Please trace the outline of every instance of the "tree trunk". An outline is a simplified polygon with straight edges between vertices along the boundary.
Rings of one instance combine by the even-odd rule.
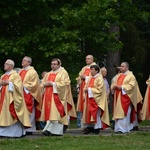
[[[107,75],[107,77],[106,77],[108,81],[110,86],[111,86],[111,82],[112,78],[116,75],[116,67],[120,66],[121,55],[120,50],[115,51],[111,51],[111,50],[107,53],[106,58],[106,68],[108,72]],[[113,103],[112,95],[110,92],[109,100],[110,98],[109,109],[109,113],[112,113]],[[112,26],[109,31],[110,33],[113,32],[119,32],[119,27],[115,26],[117,25],[112,25]],[[117,35],[116,40],[119,40],[119,36],[118,37]]]

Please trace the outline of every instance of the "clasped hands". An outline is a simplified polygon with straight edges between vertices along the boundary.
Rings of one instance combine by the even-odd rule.
[[[47,81],[44,85],[44,87],[51,86],[53,86],[53,82],[51,81]]]
[[[0,86],[5,86],[9,84],[9,80],[0,80]]]
[[[118,85],[114,85],[113,88],[113,90],[117,90],[115,89],[121,90],[122,88],[122,86]]]
[[[86,86],[84,89],[85,94],[86,93],[88,93],[88,88]]]
[[[82,80],[85,80],[86,77],[84,76],[86,75],[82,75],[80,76]]]

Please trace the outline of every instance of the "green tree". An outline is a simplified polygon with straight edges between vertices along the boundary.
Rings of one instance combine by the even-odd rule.
[[[103,64],[110,62],[106,65],[111,66],[115,65],[115,60],[119,60],[119,52],[123,45],[124,40],[120,41],[119,36],[120,30],[126,32],[126,24],[124,23],[130,22],[136,26],[137,21],[140,17],[140,22],[143,23],[143,19],[147,20],[149,14],[148,9],[144,10],[144,8],[138,9],[145,2],[137,3],[136,1],[128,0],[124,1],[120,0],[75,0],[71,1],[65,0],[40,0],[36,1],[26,0],[0,0],[0,56],[1,62],[4,62],[7,57],[12,58],[16,63],[18,67],[21,63],[21,60],[24,55],[30,55],[33,59],[33,64],[40,74],[44,70],[50,70],[50,62],[53,57],[58,57],[62,59],[63,65],[68,70],[74,85],[75,83],[75,78],[79,70],[84,64],[85,55],[93,53],[98,63]],[[117,57],[111,61],[114,55],[115,53]],[[113,74],[113,70],[112,70],[110,78]],[[110,61],[106,61],[107,57]],[[2,63],[0,67],[4,67]]]

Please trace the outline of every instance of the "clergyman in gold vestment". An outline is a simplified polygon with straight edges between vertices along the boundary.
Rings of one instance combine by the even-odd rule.
[[[31,127],[30,120],[28,114],[28,110],[27,110],[23,95],[23,88],[22,81],[20,77],[17,72],[13,70],[14,66],[14,61],[13,61],[9,59],[5,62],[4,66],[5,74],[2,75],[0,81],[0,136],[3,137],[20,137],[26,134],[25,129],[26,126],[28,128]]]

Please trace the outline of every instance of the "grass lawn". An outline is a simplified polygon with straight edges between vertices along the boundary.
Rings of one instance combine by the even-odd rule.
[[[150,136],[150,132],[145,133],[140,131],[136,133],[131,133],[123,135],[119,135],[115,134],[110,136],[100,136],[102,135],[96,136],[92,135],[84,136],[86,135],[80,136],[65,135],[62,137],[43,137],[35,139],[22,138],[18,139],[1,139],[0,142],[0,150],[49,150],[149,150],[150,148],[150,141],[149,143]]]
[[[12,139],[0,139],[0,150],[149,150],[150,148],[150,131],[145,132],[143,131],[136,131],[138,132],[133,132],[126,134],[119,134],[99,135],[83,135],[79,136],[64,134],[64,136],[60,137],[54,137],[56,136],[50,137],[44,137],[42,136],[38,138],[33,138],[33,139],[25,137],[26,138]],[[150,125],[150,121],[143,121],[139,126],[141,127]],[[72,121],[71,124],[69,128],[75,128],[76,126],[76,121]]]

